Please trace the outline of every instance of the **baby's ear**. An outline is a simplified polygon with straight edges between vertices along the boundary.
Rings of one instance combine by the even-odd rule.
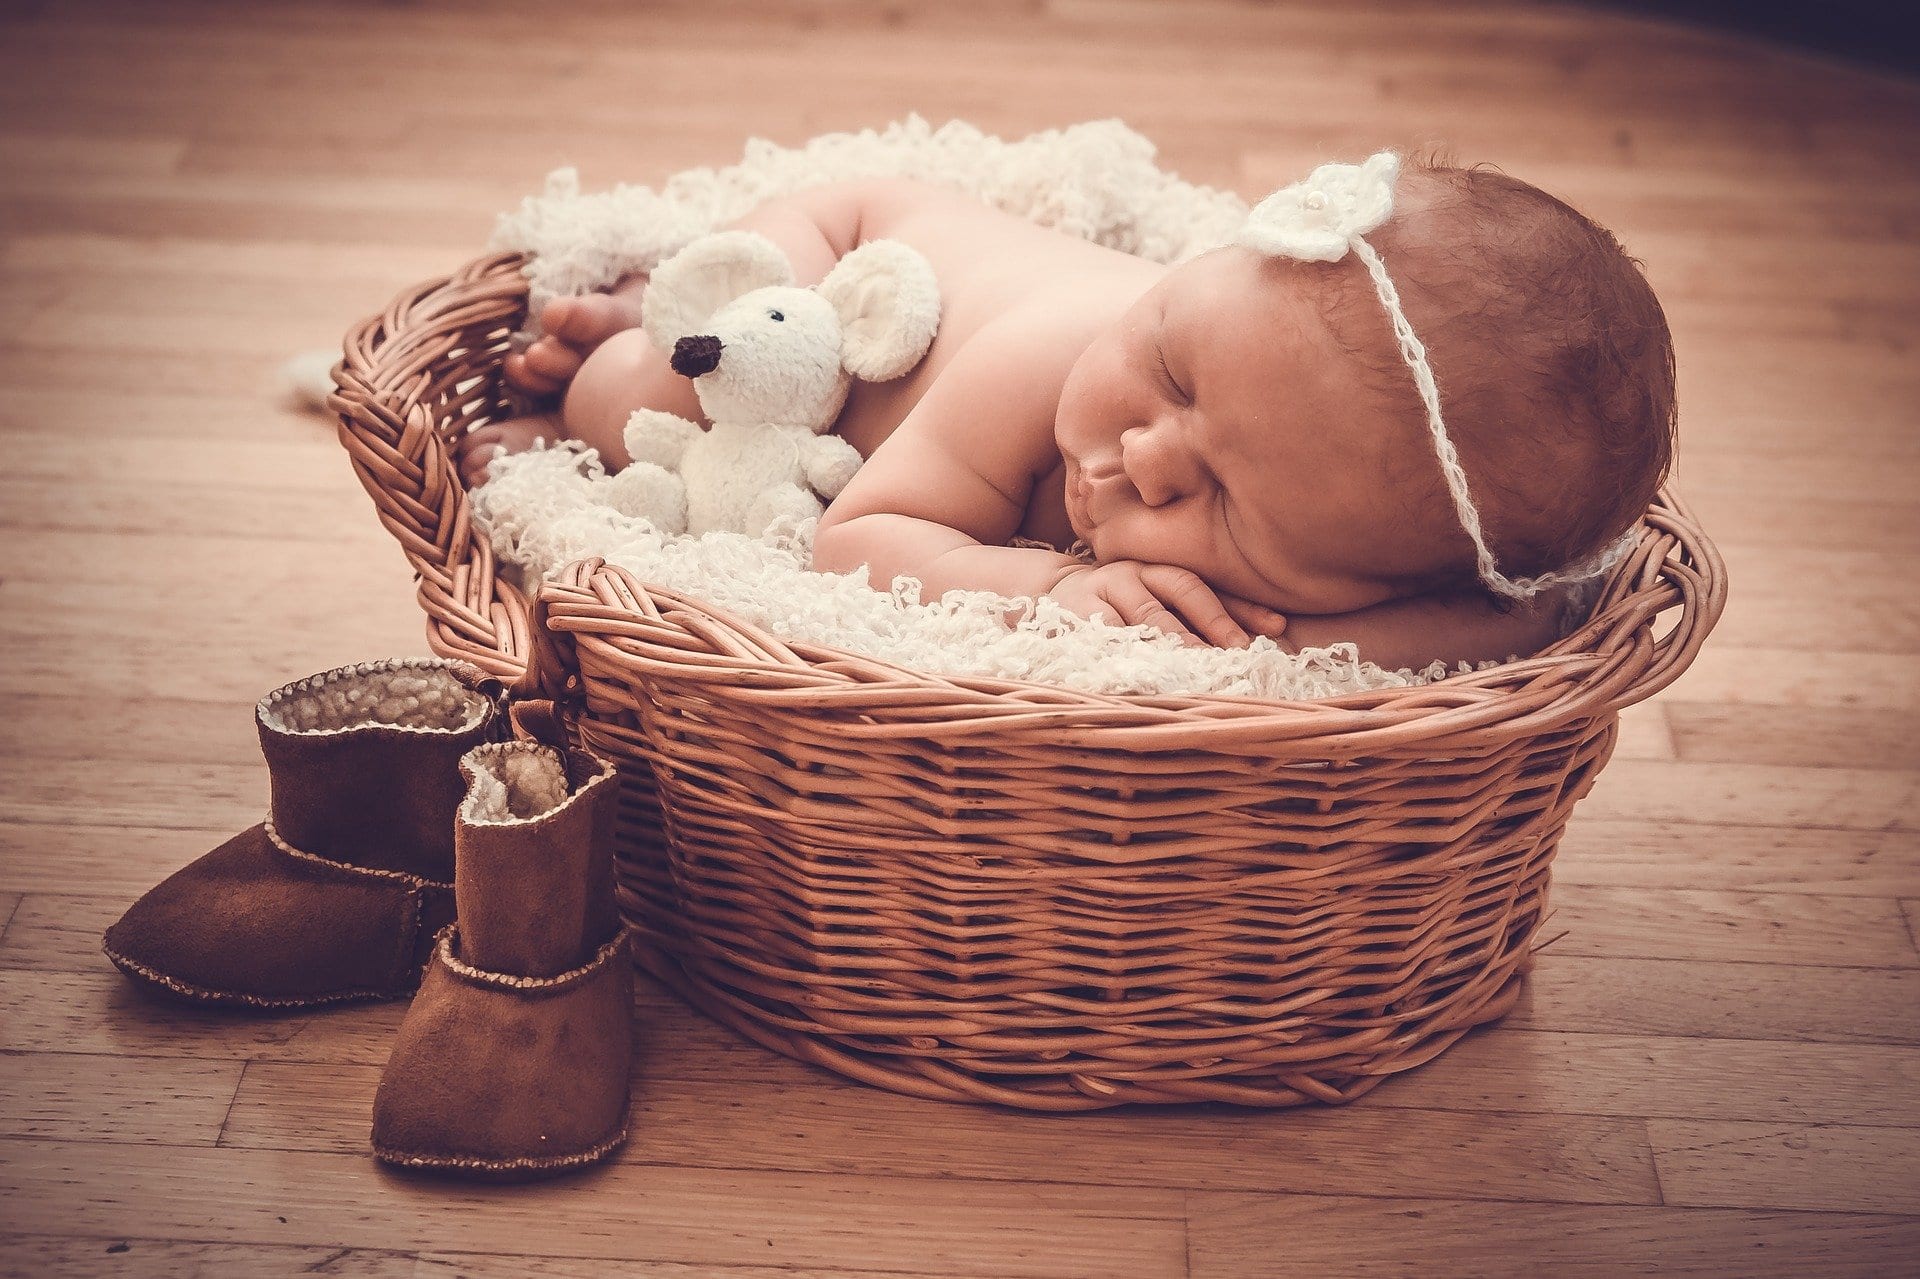
[[[868,381],[884,381],[902,376],[922,359],[935,336],[940,318],[940,299],[937,278],[924,256],[898,241],[875,240],[845,255],[817,288],[837,312],[842,325],[842,364],[853,377]]]
[[[718,308],[744,294],[768,285],[785,285],[793,283],[792,270],[784,254],[770,239],[750,231],[726,231],[702,237],[661,263],[651,274],[642,301],[642,326],[652,343],[662,352],[671,352],[681,338],[702,332]]]

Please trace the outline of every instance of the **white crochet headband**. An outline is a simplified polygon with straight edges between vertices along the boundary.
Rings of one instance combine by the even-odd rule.
[[[1365,264],[1423,402],[1431,435],[1460,523],[1475,544],[1479,579],[1494,592],[1515,599],[1527,599],[1554,585],[1590,580],[1603,574],[1632,549],[1640,537],[1637,524],[1589,560],[1571,567],[1531,578],[1511,579],[1500,572],[1483,536],[1480,517],[1455,448],[1442,419],[1438,388],[1423,345],[1412,331],[1395,288],[1378,253],[1362,236],[1383,224],[1392,211],[1393,189],[1401,164],[1397,153],[1379,152],[1360,165],[1328,164],[1315,169],[1305,180],[1279,190],[1255,206],[1232,242],[1268,254],[1306,261],[1335,262],[1351,252]]]

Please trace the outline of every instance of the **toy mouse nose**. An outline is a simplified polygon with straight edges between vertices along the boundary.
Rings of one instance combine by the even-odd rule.
[[[697,377],[712,371],[719,364],[724,348],[720,338],[710,335],[690,335],[677,340],[670,362],[671,366],[676,373],[690,378]]]

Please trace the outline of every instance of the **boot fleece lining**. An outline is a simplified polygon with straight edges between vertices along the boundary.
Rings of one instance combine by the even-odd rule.
[[[289,733],[330,733],[369,726],[453,732],[464,731],[479,723],[489,704],[487,697],[464,684],[442,665],[402,660],[361,664],[297,682],[271,693],[258,704],[261,717],[270,728]]]
[[[572,794],[562,758],[553,748],[523,741],[477,746],[464,759],[473,778],[460,815],[471,824],[498,824],[534,820],[561,806]]]

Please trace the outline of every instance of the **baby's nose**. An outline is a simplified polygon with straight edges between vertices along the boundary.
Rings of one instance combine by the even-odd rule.
[[[691,335],[678,339],[669,362],[674,371],[685,377],[694,378],[712,371],[718,365],[724,348],[720,338],[710,335]]]
[[[1168,504],[1196,492],[1201,480],[1198,467],[1188,448],[1163,430],[1135,427],[1123,432],[1121,438],[1123,466],[1129,479],[1147,506],[1156,507]]]

